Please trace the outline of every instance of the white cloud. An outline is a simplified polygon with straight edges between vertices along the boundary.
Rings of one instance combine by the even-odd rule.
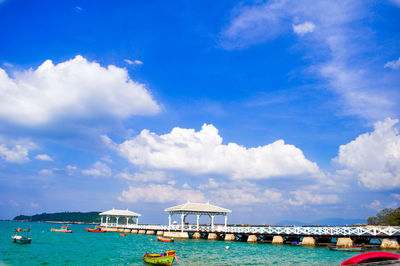
[[[136,187],[130,186],[128,190],[124,190],[119,198],[120,201],[133,203],[140,202],[167,203],[165,202],[179,202],[181,203],[185,201],[198,202],[205,202],[203,193],[197,190],[187,189],[180,189],[176,188],[171,185],[151,184],[147,186]]]
[[[369,209],[377,210],[381,209],[382,205],[380,201],[379,200],[375,200],[369,204],[363,205],[361,206]]]
[[[29,151],[35,148],[37,146],[32,142],[24,140],[20,140],[22,141],[11,141],[11,145],[0,144],[0,157],[4,159],[5,161],[15,163],[21,163],[28,162],[29,160],[29,156],[28,158]]]
[[[102,162],[98,161],[93,164],[92,168],[88,169],[85,169],[81,170],[82,174],[86,175],[90,175],[96,177],[106,177],[111,176],[111,170],[109,166]]]
[[[396,60],[390,61],[385,64],[384,67],[385,68],[389,68],[394,69],[394,70],[399,68],[400,66],[400,57]]]
[[[332,204],[336,203],[340,201],[339,196],[335,194],[328,194],[324,193],[324,194],[313,193],[312,191],[304,190],[296,190],[289,193],[293,196],[293,199],[291,199],[287,202],[291,205],[296,205],[294,206],[303,205],[315,205],[328,204]]]
[[[145,182],[162,182],[166,180],[167,179],[167,175],[163,172],[159,171],[149,171],[139,172],[132,174],[131,174],[127,171],[125,171],[117,175],[117,177],[130,181]]]
[[[400,200],[400,194],[393,193],[392,195],[391,193],[391,196],[398,200]]]
[[[124,59],[124,62],[128,63],[130,65],[143,65],[143,62],[139,60],[133,60],[133,61],[129,59]]]
[[[49,169],[43,169],[39,171],[39,174],[44,175],[53,175],[53,171]]]
[[[51,60],[47,60],[35,70],[30,70],[14,73],[14,78],[8,76],[6,72],[0,68],[0,118],[6,120],[23,125],[37,126],[46,124],[63,119],[77,119],[106,118],[123,119],[135,115],[150,115],[159,112],[160,108],[143,85],[130,79],[127,70],[110,65],[106,68],[95,62],[89,62],[81,56],[77,56],[73,59],[54,65]]]
[[[66,166],[66,170],[68,174],[68,175],[72,175],[76,173],[78,171],[78,167],[69,165]]]
[[[400,137],[398,129],[394,126],[400,122],[396,119],[387,118],[386,120],[375,123],[373,132],[360,135],[356,139],[345,145],[340,146],[338,157],[333,160],[343,167],[347,176],[354,176],[358,178],[360,184],[370,189],[376,190],[385,189],[392,189],[400,187]]]
[[[49,155],[45,154],[39,154],[35,156],[35,159],[45,161],[53,161],[53,160]]]
[[[218,135],[218,130],[212,125],[204,124],[201,130],[197,132],[193,129],[175,128],[168,134],[160,135],[144,130],[136,137],[126,141],[116,147],[120,154],[128,159],[132,164],[155,169],[160,169],[179,170],[194,174],[220,174],[227,175],[235,179],[261,179],[277,177],[300,175],[304,175],[316,177],[320,174],[317,164],[310,161],[305,158],[301,150],[293,145],[285,144],[283,140],[279,140],[273,143],[267,145],[254,148],[247,148],[234,143],[222,144],[222,137]]]
[[[292,27],[294,32],[299,35],[304,35],[304,34],[313,32],[315,28],[315,25],[311,22],[305,22],[305,23],[294,25],[293,23]]]

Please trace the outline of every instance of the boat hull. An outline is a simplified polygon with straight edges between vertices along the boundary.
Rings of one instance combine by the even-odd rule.
[[[398,261],[400,264],[400,255],[398,254],[388,252],[378,251],[372,251],[374,252],[369,252],[358,255],[346,260],[342,262],[342,265],[353,265],[363,263],[371,263],[383,261],[388,261],[386,262],[393,261]]]
[[[73,231],[72,230],[58,229],[52,228],[51,230],[52,232],[67,233],[72,233]]]
[[[86,228],[87,233],[88,232],[99,233],[104,233],[107,232],[101,229],[100,230],[96,229]]]
[[[30,244],[32,239],[33,238],[29,238],[20,236],[12,236],[12,238],[14,243],[23,244]]]
[[[170,238],[160,237],[158,235],[157,240],[160,242],[174,242],[174,239]]]
[[[175,257],[175,251],[167,251],[166,253],[162,254],[150,254],[148,253],[144,254],[143,259],[145,263],[156,265],[172,265],[174,261]]]
[[[365,248],[361,247],[348,247],[350,248],[340,247],[331,246],[327,248],[329,248],[329,250],[337,251],[354,252],[360,252],[365,251]]]

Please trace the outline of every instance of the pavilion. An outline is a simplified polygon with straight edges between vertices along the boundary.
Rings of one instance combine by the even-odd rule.
[[[137,213],[127,210],[129,209],[123,210],[118,210],[113,208],[112,210],[106,211],[99,214],[101,217],[101,224],[103,224],[103,216],[107,217],[106,218],[105,227],[112,226],[118,226],[119,224],[119,218],[121,217],[125,217],[126,219],[126,225],[130,224],[129,223],[129,219],[131,218],[133,222],[133,218],[136,218],[136,224],[138,224],[138,217],[142,215]],[[112,223],[110,223],[111,218],[115,218],[115,225]]]
[[[212,205],[209,203],[195,203],[187,202],[187,203],[165,209],[165,211],[169,212],[169,228],[171,228],[171,221],[172,215],[177,214],[181,214],[181,230],[183,233],[184,225],[184,221],[187,215],[197,215],[197,230],[199,230],[199,220],[201,215],[208,215],[211,220],[211,228],[213,231],[214,223],[214,217],[217,215],[221,215],[225,216],[225,228],[227,225],[227,214],[232,212],[231,210],[223,208],[218,206]]]

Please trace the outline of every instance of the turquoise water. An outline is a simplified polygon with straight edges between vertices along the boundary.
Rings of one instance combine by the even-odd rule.
[[[160,253],[171,249],[176,251],[181,263],[174,263],[174,265],[310,265],[339,265],[342,261],[360,253],[348,253],[329,250],[325,247],[307,247],[284,245],[260,244],[251,244],[243,242],[232,242],[201,240],[177,240],[173,243],[166,243],[158,242],[155,236],[129,234],[125,237],[120,236],[119,233],[87,233],[84,225],[71,225],[70,228],[75,232],[68,234],[49,232],[52,227],[58,228],[62,225],[39,223],[0,222],[0,265],[128,265],[143,265],[142,256],[146,251]],[[15,228],[27,228],[32,225],[32,243],[23,245],[13,243],[11,237]],[[226,246],[231,247],[227,251]]]

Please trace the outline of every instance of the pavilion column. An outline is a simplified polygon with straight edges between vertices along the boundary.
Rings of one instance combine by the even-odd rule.
[[[118,226],[119,216],[116,216],[116,226]]]
[[[184,219],[185,215],[183,214],[181,214],[181,232],[183,232],[184,226]]]
[[[170,232],[171,222],[171,214],[170,212],[168,219],[169,220],[168,229]]]
[[[199,221],[200,215],[196,215],[197,217],[197,232],[199,229]]]
[[[136,217],[136,223],[138,226],[138,219],[140,218]]]
[[[110,216],[106,216],[106,229],[108,227],[109,217]]]
[[[129,217],[126,217],[126,225],[128,226]]]
[[[225,213],[225,227],[227,227],[227,215]]]
[[[101,216],[101,224],[103,224],[103,216]]]
[[[210,215],[211,219],[211,229],[213,232],[214,226],[214,219],[215,215]]]

